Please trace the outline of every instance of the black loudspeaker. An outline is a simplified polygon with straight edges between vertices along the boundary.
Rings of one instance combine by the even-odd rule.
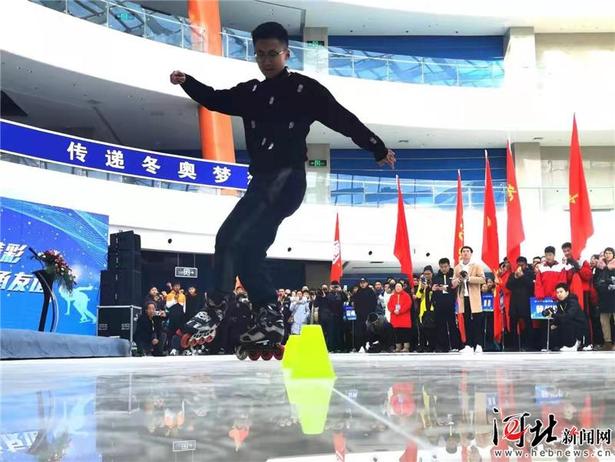
[[[141,306],[144,298],[142,291],[142,276],[140,271],[132,270],[107,270],[101,272],[100,306],[130,305]]]
[[[135,234],[134,231],[128,231],[124,232],[115,233],[110,235],[110,248],[114,250],[124,250],[141,251],[141,240],[140,235]]]
[[[107,265],[107,269],[112,270],[129,270],[133,271],[135,270],[140,271],[142,263],[141,255],[141,251],[125,250],[118,250],[114,251],[111,247],[108,250]]]

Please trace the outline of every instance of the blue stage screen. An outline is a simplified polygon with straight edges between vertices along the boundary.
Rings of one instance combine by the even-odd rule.
[[[107,267],[108,217],[92,213],[0,197],[0,328],[38,329],[43,297],[41,285],[32,273],[43,266],[32,257],[29,246],[40,252],[51,249],[59,250],[76,274],[77,285],[71,294],[54,283],[54,292],[58,300],[59,314],[56,332],[89,335],[96,335],[96,308],[99,301],[100,271]],[[47,331],[51,324],[52,312],[50,307],[47,319]]]

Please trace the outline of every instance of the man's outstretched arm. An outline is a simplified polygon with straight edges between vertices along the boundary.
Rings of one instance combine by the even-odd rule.
[[[219,112],[224,114],[240,116],[243,112],[243,92],[240,84],[230,89],[222,90],[217,90],[200,82],[193,77],[180,71],[174,71],[170,77],[171,83],[176,84],[180,84],[183,90],[195,101],[209,110]]]
[[[356,116],[337,101],[328,89],[317,83],[315,88],[312,102],[314,109],[315,119],[319,121],[328,127],[352,139],[355,144],[360,147],[373,153],[376,160],[380,165],[388,164],[393,168],[396,161],[394,152],[386,147],[383,141],[359,120]]]

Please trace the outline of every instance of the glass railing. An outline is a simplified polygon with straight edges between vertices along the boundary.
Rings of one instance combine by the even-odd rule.
[[[327,72],[331,75],[363,79],[420,84],[473,87],[499,87],[504,79],[503,61],[469,60],[423,57],[372,52],[336,47],[313,47],[303,42],[290,41],[291,58],[288,63],[289,68],[296,70],[314,69]],[[202,52],[207,52],[207,40],[204,28],[190,24],[189,18],[166,14],[147,9],[135,2],[116,0],[29,0],[59,11],[120,31],[171,45]],[[253,44],[250,32],[226,28],[222,32],[223,55],[228,58],[254,62]]]
[[[397,199],[396,183],[394,178],[334,174],[307,172],[307,189],[304,203],[347,206],[380,207],[395,204]],[[0,151],[0,161],[11,162],[43,169],[110,181],[156,188],[218,195],[224,190],[218,187],[185,184],[168,181],[154,180],[69,166],[48,161],[37,160],[19,155]],[[456,202],[456,181],[451,181],[401,179],[405,203],[410,206],[429,208],[454,209]],[[520,188],[520,194],[539,207],[539,210],[565,210],[568,206],[568,190],[566,186],[560,187]],[[593,209],[615,209],[615,186],[608,187],[589,187],[588,192]],[[484,190],[482,181],[463,182],[464,209],[482,208],[484,204]],[[495,181],[494,192],[497,205],[501,207],[505,202],[506,188],[504,183]],[[238,196],[242,196],[243,191],[237,191]]]
[[[175,46],[202,52],[206,52],[206,29],[202,27],[191,24],[188,18],[157,12],[143,7],[139,4],[131,1],[89,0],[30,0],[30,1],[73,16],[82,19],[122,32]]]

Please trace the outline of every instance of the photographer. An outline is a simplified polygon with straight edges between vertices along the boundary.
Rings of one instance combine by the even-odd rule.
[[[393,326],[386,320],[385,316],[374,313],[369,313],[366,323],[366,339],[369,346],[367,353],[394,352],[395,342],[395,335]]]
[[[163,356],[163,346],[165,342],[165,336],[162,330],[162,320],[167,317],[165,311],[156,311],[156,307],[154,303],[147,303],[145,310],[138,318],[134,336],[134,340],[137,346],[137,351],[146,356],[152,355],[157,356]]]
[[[436,331],[435,316],[435,309],[432,300],[432,285],[433,271],[432,267],[428,265],[424,269],[419,281],[416,297],[419,302],[419,310],[418,321],[420,332],[420,350],[431,352],[435,351],[436,347],[435,335]]]
[[[439,260],[439,272],[434,276],[432,288],[433,292],[432,296],[432,300],[435,310],[436,336],[437,350],[446,352],[452,350],[458,350],[460,347],[460,338],[455,316],[455,311],[456,293],[451,287],[452,281],[454,276],[454,272],[450,265],[450,260],[446,257]]]
[[[481,265],[471,262],[473,250],[470,246],[464,246],[461,250],[461,262],[455,267],[452,287],[458,290],[458,302],[459,312],[463,314],[463,320],[466,331],[466,345],[462,351],[464,353],[472,353],[470,352],[482,353],[483,349],[483,334],[484,318],[482,310],[481,285],[486,283],[485,275]]]
[[[615,250],[611,247],[607,247],[604,251],[602,256],[599,258],[594,276],[594,285],[598,294],[599,300],[600,321],[604,340],[603,350],[615,350],[612,334],[611,325],[611,321],[615,316]]]
[[[556,310],[546,310],[542,313],[549,318],[553,318],[553,322],[550,327],[551,331],[551,349],[563,351],[577,351],[579,347],[587,336],[587,322],[576,295],[569,292],[569,286],[565,283],[559,283],[556,287],[556,297],[558,301]]]
[[[525,257],[521,256],[516,259],[516,269],[508,279],[506,285],[511,294],[509,311],[510,317],[510,326],[511,334],[514,340],[514,345],[522,351],[534,349],[534,332],[531,319],[530,304],[530,299],[533,295],[534,291],[534,271],[528,267],[528,263]]]

